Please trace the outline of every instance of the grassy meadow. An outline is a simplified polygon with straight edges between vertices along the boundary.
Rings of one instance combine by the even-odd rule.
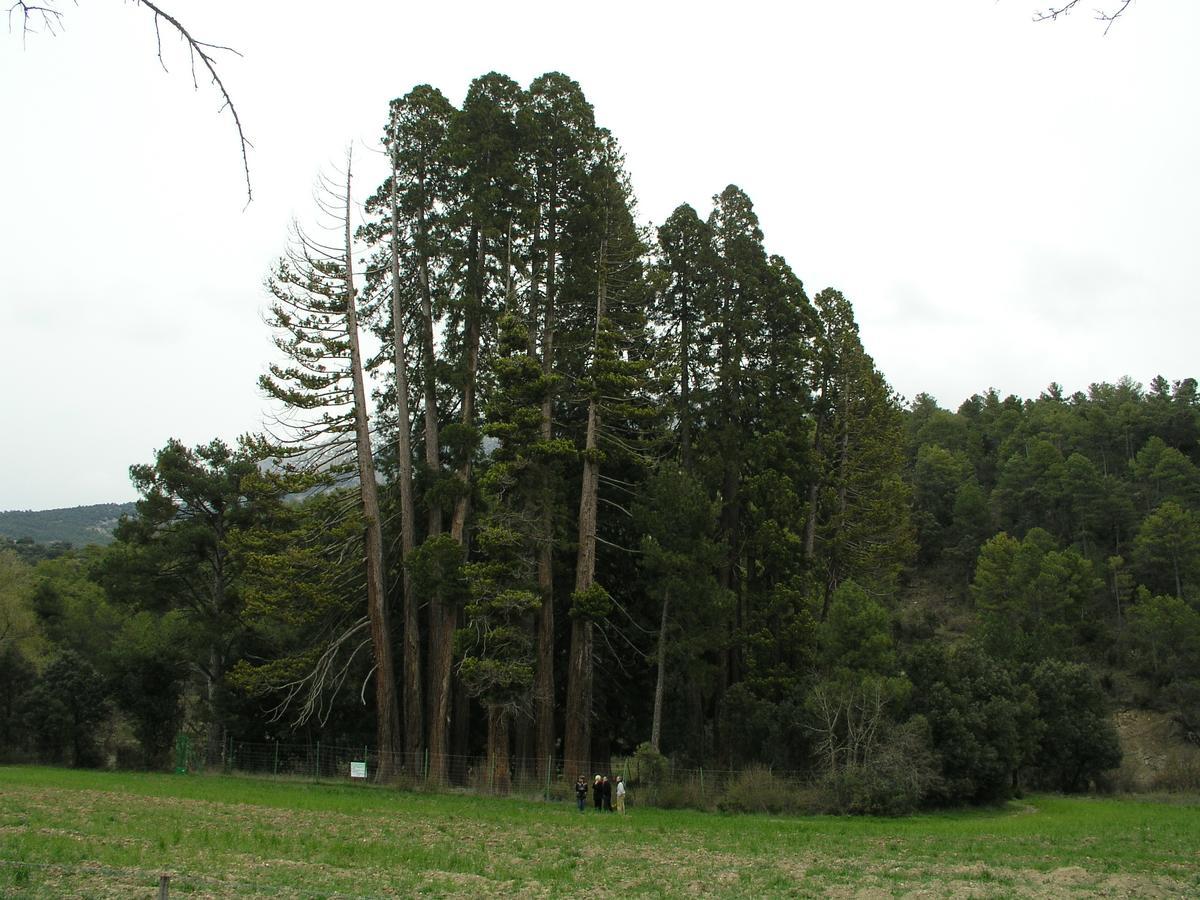
[[[636,808],[627,817],[576,811],[572,805],[450,794],[410,793],[361,785],[147,774],[119,774],[44,768],[0,767],[0,897],[154,897],[160,872],[171,874],[171,896],[208,897],[249,896],[316,897],[371,896],[640,896],[819,897],[1200,896],[1200,804],[1185,802],[1033,796],[998,809],[930,814],[904,819],[738,816]]]

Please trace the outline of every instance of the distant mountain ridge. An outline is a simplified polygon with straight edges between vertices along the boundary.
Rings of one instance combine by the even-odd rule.
[[[0,536],[15,540],[28,539],[38,543],[67,542],[75,546],[112,543],[112,533],[121,515],[132,515],[135,510],[134,502],[121,503],[107,503],[39,511],[25,510],[0,511]]]

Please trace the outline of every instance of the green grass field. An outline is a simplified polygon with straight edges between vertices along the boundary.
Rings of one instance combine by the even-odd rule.
[[[400,792],[374,787],[217,777],[103,773],[43,768],[0,767],[0,897],[153,897],[160,873],[171,873],[171,896],[208,897],[462,896],[519,895],[802,897],[1200,896],[1200,804],[1037,796],[995,810],[945,813],[895,820],[827,817],[793,818],[723,815],[633,808],[627,817],[577,811],[567,804]]]

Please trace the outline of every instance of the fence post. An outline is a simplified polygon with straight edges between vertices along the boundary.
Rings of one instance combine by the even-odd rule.
[[[169,885],[170,877],[166,874],[160,874],[159,879],[158,900],[168,900],[169,894]]]
[[[429,774],[429,748],[426,746],[424,754],[424,769],[423,776],[426,783],[428,782]]]
[[[279,750],[279,744],[278,739],[275,739],[273,773],[276,777],[278,774]]]
[[[320,743],[318,739],[316,743],[316,754],[314,772],[314,781],[319,781],[320,763]]]
[[[701,797],[705,797],[704,780],[704,774],[702,766],[699,770],[700,786],[700,793]]]
[[[547,761],[544,800],[549,801],[549,792],[552,774],[552,769],[553,757],[548,755]]]

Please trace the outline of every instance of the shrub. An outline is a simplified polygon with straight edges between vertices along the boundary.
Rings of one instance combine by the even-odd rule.
[[[635,765],[634,770],[628,774],[627,782],[632,783],[656,785],[661,783],[666,779],[669,768],[669,762],[666,757],[648,742],[644,742],[637,747],[633,758]]]
[[[728,784],[716,805],[720,811],[730,813],[779,813],[796,811],[796,798],[793,783],[776,775],[765,767],[755,766],[740,773]]]
[[[691,809],[704,811],[712,809],[711,797],[707,796],[697,780],[686,780],[677,782],[664,783],[643,793],[647,805],[665,809]]]
[[[824,775],[817,784],[817,797],[822,811],[843,814],[889,816],[901,816],[913,813],[927,797],[936,792],[940,783],[937,761],[930,748],[929,725],[919,715],[893,730],[867,762],[844,767]]]

